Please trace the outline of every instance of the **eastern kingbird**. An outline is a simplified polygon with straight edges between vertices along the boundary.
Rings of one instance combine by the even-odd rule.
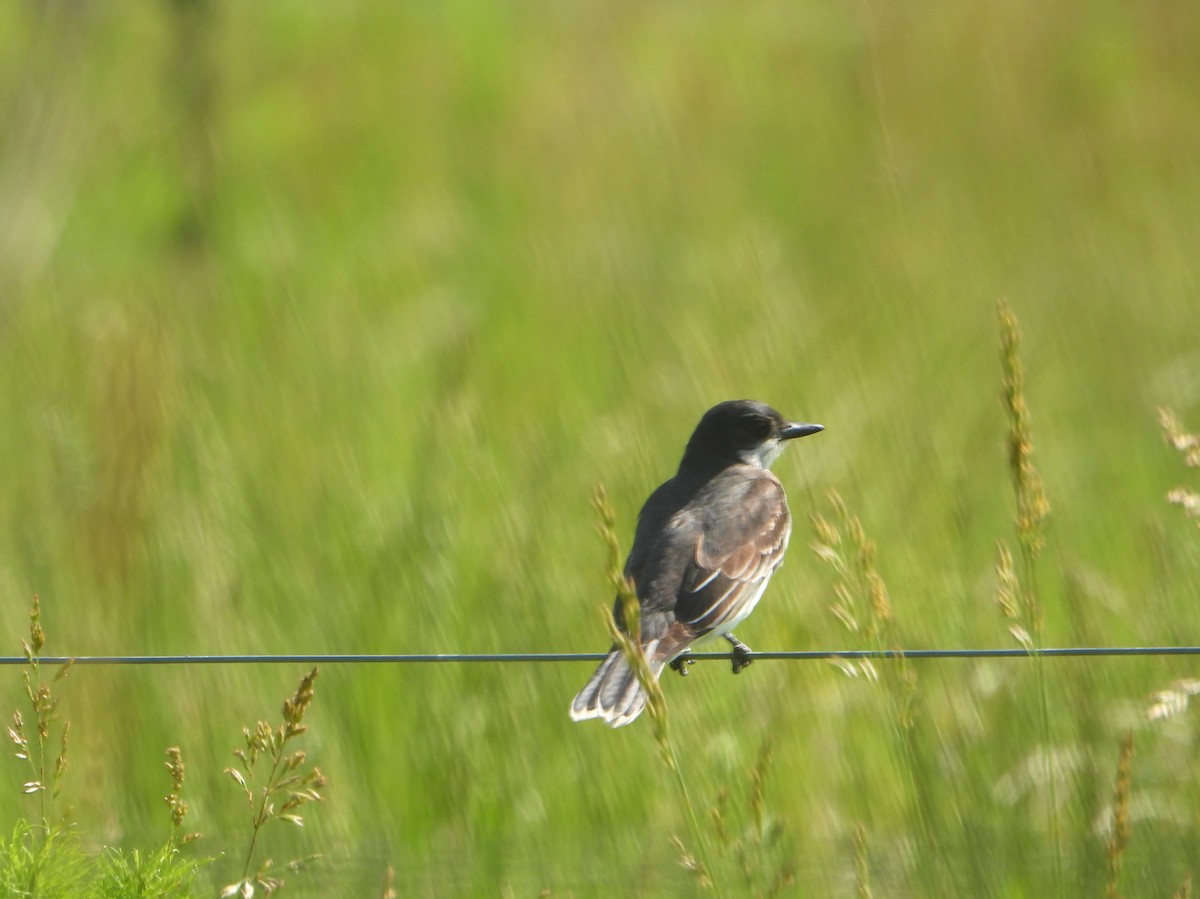
[[[788,440],[823,431],[822,425],[791,422],[760,401],[738,400],[721,403],[705,413],[689,441],[676,475],[656,489],[640,511],[634,542],[624,569],[640,604],[640,645],[656,679],[667,664],[685,674],[682,657],[694,643],[707,635],[722,635],[732,646],[733,672],[738,673],[751,662],[750,651],[731,631],[753,611],[788,546],[792,521],[781,482],[768,469]],[[600,718],[612,728],[628,724],[641,713],[647,698],[624,654],[615,646],[571,704],[572,720]],[[625,629],[619,596],[613,613],[618,626]]]

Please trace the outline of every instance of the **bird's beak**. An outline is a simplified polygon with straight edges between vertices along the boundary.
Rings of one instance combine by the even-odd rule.
[[[779,434],[779,438],[783,440],[788,440],[814,434],[824,430],[824,426],[819,424],[792,422],[787,425]]]

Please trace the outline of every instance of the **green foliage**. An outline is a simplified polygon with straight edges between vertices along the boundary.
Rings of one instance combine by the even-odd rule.
[[[37,826],[19,820],[8,839],[0,839],[0,895],[14,899],[187,899],[205,894],[195,886],[202,861],[183,855],[171,840],[149,851],[108,849],[98,856],[86,854],[80,847],[78,837],[68,829],[56,828],[46,834]]]
[[[55,829],[47,832],[39,826],[18,820],[10,837],[0,841],[0,894],[9,897],[27,897],[31,899],[70,899],[80,894],[92,876],[88,861],[68,832],[62,829]]]
[[[62,665],[51,683],[41,680],[41,654],[46,642],[39,599],[35,594],[30,615],[29,639],[21,641],[25,660],[21,680],[32,711],[32,728],[26,728],[21,712],[15,712],[8,736],[16,748],[14,755],[32,773],[33,779],[23,782],[20,792],[27,798],[36,798],[40,819],[34,824],[19,819],[9,839],[0,841],[0,896],[33,899],[184,899],[193,895],[192,886],[204,861],[182,855],[179,847],[199,835],[178,833],[188,811],[182,796],[184,765],[179,748],[169,748],[167,765],[172,785],[165,799],[171,810],[172,832],[162,846],[147,852],[107,847],[99,856],[84,854],[78,834],[65,815],[54,821],[50,815],[50,801],[59,797],[68,765],[68,720],[59,727],[59,751],[48,771],[51,731],[59,720],[59,700],[51,685],[65,676],[72,663]]]
[[[137,850],[126,851],[110,848],[105,851],[95,866],[97,870],[87,881],[90,888],[80,896],[108,899],[172,899],[206,895],[195,885],[203,861],[183,854],[177,845],[169,841],[159,847],[145,852]]]

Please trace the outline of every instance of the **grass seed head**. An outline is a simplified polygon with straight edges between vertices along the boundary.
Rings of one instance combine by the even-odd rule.
[[[1200,436],[1186,431],[1174,411],[1167,407],[1159,407],[1158,412],[1159,421],[1163,431],[1165,440],[1183,455],[1185,464],[1190,467],[1200,467]]]
[[[1132,732],[1128,732],[1122,742],[1118,759],[1117,773],[1112,804],[1112,822],[1110,834],[1106,847],[1107,877],[1105,899],[1119,899],[1119,884],[1122,860],[1130,841],[1131,833],[1130,801],[1131,789],[1132,763],[1134,752]]]
[[[1003,378],[1002,401],[1009,418],[1008,448],[1009,462],[1017,506],[1016,526],[1019,540],[1029,559],[1036,559],[1044,545],[1044,522],[1051,510],[1041,478],[1032,460],[1034,449],[1029,409],[1024,394],[1024,371],[1020,353],[1020,334],[1015,316],[1006,302],[1001,299],[998,303],[1002,350]]]

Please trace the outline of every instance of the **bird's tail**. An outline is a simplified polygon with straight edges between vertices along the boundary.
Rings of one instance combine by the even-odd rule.
[[[647,696],[626,656],[620,649],[614,648],[600,665],[587,684],[573,700],[569,716],[576,721],[599,718],[612,728],[630,724],[641,713],[647,701]],[[656,680],[667,663],[651,656],[649,662],[651,672]]]

